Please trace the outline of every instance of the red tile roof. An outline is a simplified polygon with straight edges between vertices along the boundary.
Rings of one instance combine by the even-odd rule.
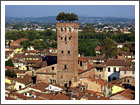
[[[38,83],[34,84],[31,88],[38,89],[36,90],[46,91],[46,89],[45,88],[49,86],[49,85],[43,82]]]
[[[78,57],[78,60],[83,62],[87,62],[89,60],[83,57]]]
[[[116,59],[109,59],[106,64],[108,65],[106,66],[130,66],[131,63],[129,62],[124,61],[126,60]]]
[[[31,76],[26,74],[26,76],[25,74],[23,78],[16,78],[15,81],[26,85],[32,83],[33,82]]]
[[[99,85],[103,86],[107,83],[102,79],[96,79],[92,77],[90,77],[87,79],[93,82],[97,82]]]
[[[103,47],[99,46],[98,46],[94,49],[97,51],[98,51]]]
[[[9,66],[4,67],[8,70],[8,69],[11,70],[15,68],[11,66]]]

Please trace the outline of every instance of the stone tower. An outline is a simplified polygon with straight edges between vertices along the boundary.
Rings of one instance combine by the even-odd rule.
[[[73,81],[77,81],[78,71],[78,32],[79,24],[77,23],[58,23],[56,24],[57,32],[57,51],[58,49],[57,56],[57,83],[61,85],[69,86]]]

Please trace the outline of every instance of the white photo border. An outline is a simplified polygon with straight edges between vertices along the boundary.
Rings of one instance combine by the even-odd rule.
[[[1,104],[38,104],[139,104],[139,1],[1,1]],[[135,100],[5,100],[5,63],[5,6],[8,5],[94,5],[92,6],[97,5],[134,5],[135,7],[135,70]]]

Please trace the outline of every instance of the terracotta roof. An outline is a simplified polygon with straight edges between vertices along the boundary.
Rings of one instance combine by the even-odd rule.
[[[38,50],[25,50],[24,53],[40,53],[42,51]]]
[[[133,100],[134,98],[134,94],[135,92],[133,90],[127,89],[123,91],[119,94],[122,96],[128,99],[129,99]]]
[[[10,86],[14,85],[14,83],[12,84],[5,83],[5,88],[6,88]]]
[[[78,73],[81,73],[85,70],[78,69]]]
[[[42,98],[37,97],[35,98],[30,98],[30,100],[47,100]]]
[[[25,100],[29,98],[28,97],[23,95],[23,94],[16,93],[13,95],[17,96],[17,97]]]
[[[121,99],[126,100],[134,100],[135,98],[135,91],[129,89],[125,89],[127,90],[124,90],[115,94],[113,94],[110,98],[112,99],[123,100]]]
[[[25,60],[25,63],[41,63],[41,59],[39,60]]]
[[[69,100],[69,96],[67,96],[64,94],[60,94],[56,95],[51,99],[56,100]]]
[[[25,74],[23,78],[16,78],[15,81],[26,85],[32,83],[32,79],[31,76],[26,74],[26,76]]]
[[[90,77],[87,79],[93,82],[97,82],[99,85],[103,86],[107,83],[102,79],[96,79],[92,77]]]
[[[111,81],[111,84],[120,84],[120,80],[121,81],[124,79],[130,78],[134,79],[135,78],[131,76],[127,76],[113,81]]]
[[[129,62],[124,61],[126,60],[116,59],[109,59],[106,64],[108,65],[106,66],[130,66],[131,63]]]
[[[88,60],[86,58],[82,57],[78,57],[78,60],[83,62],[87,62]]]
[[[30,91],[26,91],[26,93],[32,93],[34,95],[38,96],[42,93],[38,92],[37,92],[33,90],[28,90]]]
[[[41,58],[41,56],[39,55],[24,55],[23,58]]]
[[[98,51],[103,47],[99,46],[98,46],[94,49],[97,51]]]
[[[39,83],[34,84],[31,88],[37,89],[42,91],[46,91],[46,89],[45,88],[49,86],[49,85],[43,82],[39,82]]]
[[[15,98],[9,97],[5,97],[6,100],[17,100]]]
[[[14,70],[16,74],[23,74],[27,71],[24,70]]]
[[[105,60],[104,56],[100,55],[96,56],[87,56],[86,58],[90,60]]]
[[[95,65],[91,64],[88,63],[88,68],[86,69],[91,69],[95,67]]]
[[[10,70],[15,68],[12,66],[7,66],[5,67],[8,71],[8,68]]]
[[[53,94],[51,93],[43,93],[37,97],[43,99],[48,100],[52,100],[53,96]]]
[[[106,63],[102,62],[104,63],[96,64],[95,67],[99,67],[103,68],[106,67]]]
[[[13,51],[5,51],[5,55],[8,55],[13,53]]]
[[[120,68],[120,71],[135,71],[135,67],[122,67],[124,68]]]

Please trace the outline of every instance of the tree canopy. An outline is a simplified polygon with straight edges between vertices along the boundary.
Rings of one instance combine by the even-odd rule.
[[[117,56],[118,49],[117,48],[117,44],[115,44],[115,43],[112,39],[108,38],[107,38],[105,39],[104,40],[102,46],[101,44],[102,47],[101,52],[103,55],[104,53],[106,58],[110,58],[116,56]]]
[[[61,22],[68,21],[70,22],[78,20],[78,16],[74,13],[68,13],[62,12],[58,14],[56,18],[56,20]]]
[[[9,59],[9,60],[5,62],[5,66],[10,66],[14,67],[14,65],[11,59]]]
[[[17,76],[15,72],[11,70],[6,70],[5,73],[6,76],[13,78],[17,78]]]

